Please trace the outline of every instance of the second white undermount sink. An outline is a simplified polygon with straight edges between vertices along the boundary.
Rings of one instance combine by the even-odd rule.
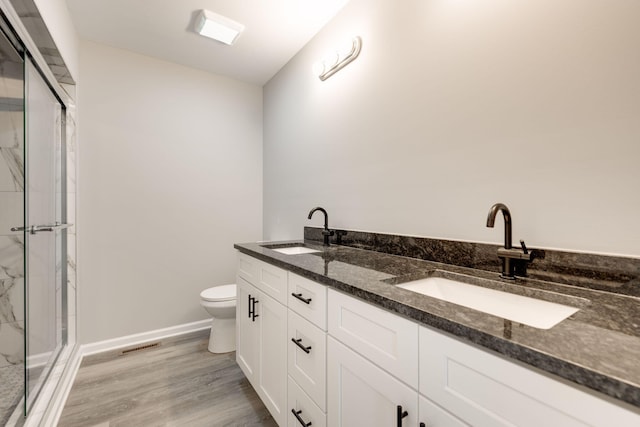
[[[295,255],[312,253],[321,252],[318,250],[303,246],[291,246],[289,247],[275,248],[271,249],[282,254],[291,255]]]
[[[568,317],[580,310],[574,307],[547,301],[482,287],[440,277],[429,277],[424,279],[417,280],[397,285],[398,287],[452,303],[541,329],[549,329]]]

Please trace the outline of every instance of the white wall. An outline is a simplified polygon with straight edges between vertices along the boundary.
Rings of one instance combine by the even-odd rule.
[[[485,227],[486,215],[493,202],[504,202],[512,209],[515,241],[523,237],[530,246],[640,256],[640,167],[640,57],[638,53],[640,2],[629,0],[602,1],[598,0],[475,1],[467,0],[354,0],[264,87],[264,234],[267,239],[301,238],[303,225],[321,225],[321,218],[305,219],[309,210],[318,204],[328,209],[331,226],[383,232],[500,243],[503,237],[501,219],[493,230]],[[361,57],[323,83],[311,71],[314,62],[355,33],[363,38]]]
[[[234,282],[236,261],[234,242],[258,240],[261,236],[262,196],[262,88],[170,63],[84,41],[80,45],[80,66],[82,81],[78,108],[82,111],[79,195],[78,203],[80,264],[79,341],[86,343],[177,325],[207,318],[207,314],[199,304],[199,291],[211,286]]]

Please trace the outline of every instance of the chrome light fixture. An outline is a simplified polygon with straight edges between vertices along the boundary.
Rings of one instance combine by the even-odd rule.
[[[221,15],[205,10],[201,10],[196,19],[195,28],[196,32],[203,36],[208,37],[229,45],[232,45],[245,27],[241,24]]]
[[[357,57],[361,51],[362,41],[360,37],[353,37],[351,44],[347,49],[333,53],[324,58],[315,68],[321,81],[324,81],[343,68]]]

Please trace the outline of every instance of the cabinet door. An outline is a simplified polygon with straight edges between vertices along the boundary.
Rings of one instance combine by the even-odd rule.
[[[236,328],[236,360],[245,375],[253,386],[256,387],[259,349],[258,346],[258,322],[259,318],[255,318],[251,315],[252,305],[252,299],[258,297],[258,291],[251,285],[238,275],[236,283],[237,287]]]
[[[255,310],[258,316],[259,342],[259,356],[258,383],[256,389],[263,402],[277,423],[282,426],[286,425],[287,385],[287,308],[272,298],[260,292],[255,304]]]
[[[435,404],[429,400],[422,396],[419,396],[419,422],[420,422],[419,426],[430,427],[468,427],[468,424],[466,424]]]
[[[365,426],[369,427],[410,426],[418,426],[418,393],[413,390],[375,365],[331,337],[328,337],[328,355],[327,376],[328,396],[327,425],[334,427],[344,427]],[[398,424],[398,405],[401,405],[401,413],[406,410],[407,414]]]

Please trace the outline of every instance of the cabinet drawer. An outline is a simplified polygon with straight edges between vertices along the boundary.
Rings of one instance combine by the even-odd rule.
[[[314,401],[322,411],[326,411],[326,333],[289,309],[288,318],[288,373]]]
[[[248,282],[255,285],[258,281],[258,265],[260,261],[256,259],[245,254],[238,252],[238,258],[237,275],[241,277]]]
[[[555,426],[571,427],[576,426],[640,426],[640,416],[621,406],[616,405],[589,393],[490,353],[425,327],[420,327],[420,393],[470,424],[477,427],[518,425],[524,427]]]
[[[288,307],[323,330],[327,329],[326,323],[327,313],[326,315],[327,291],[326,286],[302,277],[293,273],[289,273],[288,280]]]
[[[326,415],[296,383],[291,377],[288,377],[288,404],[287,427],[301,427],[305,426],[322,427],[326,427]]]
[[[328,333],[415,389],[418,387],[418,328],[417,324],[386,311],[330,289],[328,293]]]
[[[287,305],[287,272],[284,270],[267,263],[260,261],[258,267],[258,283],[255,285],[261,290],[285,306]]]
[[[238,264],[238,276],[244,279],[256,287],[282,304],[287,306],[287,271],[244,254],[240,253]]]

